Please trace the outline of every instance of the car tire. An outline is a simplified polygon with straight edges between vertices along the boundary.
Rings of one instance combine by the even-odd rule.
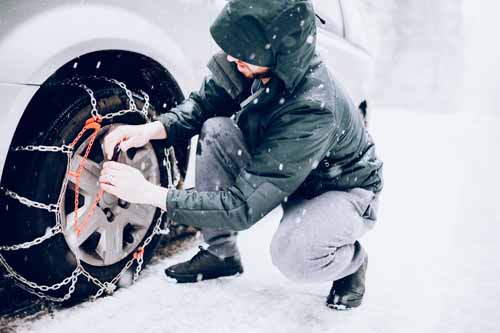
[[[66,174],[67,158],[64,154],[53,152],[10,152],[7,159],[2,186],[23,196],[42,203],[56,203]],[[21,276],[40,285],[52,285],[60,282],[72,274],[76,267],[77,261],[74,251],[68,244],[67,235],[60,233],[38,245],[22,250],[1,252],[9,264]],[[46,125],[28,133],[21,133],[20,137],[24,144],[59,146],[70,143],[77,135],[90,117],[91,106],[89,97],[83,90],[77,99],[67,102],[56,119],[48,121],[49,126]],[[30,241],[44,234],[47,230],[55,225],[55,214],[44,210],[27,207],[16,200],[2,196],[5,201],[1,206],[3,211],[0,223],[2,244],[9,245]],[[144,222],[150,225],[138,245],[122,259],[108,265],[99,265],[82,261],[82,267],[101,282],[110,282],[133,256],[138,247],[151,234],[161,213],[157,208],[150,221]],[[108,85],[102,85],[93,90],[98,103],[98,109],[101,115],[128,108],[129,102],[124,90]],[[98,288],[88,279],[80,275],[71,301],[79,300],[97,292]],[[160,141],[151,144],[158,161],[159,183],[166,187],[170,177],[163,166],[164,147]],[[117,123],[136,124],[145,123],[140,113],[133,112],[110,120],[104,119],[102,123],[103,128]],[[157,234],[144,250],[144,266],[152,257],[159,241]],[[61,94],[78,88],[61,86],[55,84],[45,88],[48,95]],[[61,297],[67,293],[69,285],[65,285],[59,290],[46,292],[52,297]],[[121,283],[128,284],[136,266],[135,262]],[[139,94],[133,96],[138,108],[143,107],[143,101]],[[99,150],[98,144],[91,151]],[[38,112],[44,112],[43,104]],[[81,141],[89,137],[87,132]],[[155,112],[151,106],[150,115]],[[61,95],[61,101],[67,99]],[[40,121],[43,125],[48,122]],[[22,142],[13,142],[17,145]]]

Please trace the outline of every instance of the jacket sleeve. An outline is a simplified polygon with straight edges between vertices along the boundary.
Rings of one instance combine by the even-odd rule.
[[[164,125],[167,133],[167,143],[168,147],[178,141],[187,140],[199,133],[204,122],[211,117],[220,116],[230,116],[238,110],[238,106],[237,101],[230,97],[226,90],[218,84],[212,74],[209,74],[204,80],[198,92],[192,92],[188,98],[165,114],[160,115],[157,119]]]
[[[170,218],[181,224],[185,224],[203,228],[222,228],[232,230],[243,230],[250,227],[279,204],[299,187],[312,170],[326,153],[333,136],[335,126],[332,112],[319,108],[304,107],[296,108],[279,116],[270,123],[264,138],[254,154],[248,166],[241,171],[232,187],[222,191],[204,192],[189,190],[169,190],[167,197],[167,213]]]

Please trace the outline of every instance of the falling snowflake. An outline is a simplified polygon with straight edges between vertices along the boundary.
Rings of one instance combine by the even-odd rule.
[[[285,98],[281,97],[283,98],[280,98],[279,103],[280,104],[284,104],[285,102]]]
[[[312,44],[314,41],[314,37],[313,35],[309,35],[307,38],[307,40],[306,40],[308,44]]]
[[[270,45],[269,43],[265,45],[265,49],[270,49],[271,47],[271,43]]]
[[[253,104],[257,104],[259,102],[258,98],[255,98],[254,102],[253,100]]]
[[[283,169],[283,165],[281,162],[279,165],[279,170],[282,171]]]
[[[101,61],[98,61],[96,65],[96,69],[99,69],[101,65]]]
[[[242,154],[242,150],[240,149],[238,149],[237,154],[239,156],[243,155]]]

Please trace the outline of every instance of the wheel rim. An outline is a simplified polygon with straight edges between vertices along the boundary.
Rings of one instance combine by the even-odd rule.
[[[68,176],[68,183],[64,198],[61,203],[60,215],[63,227],[63,234],[71,250],[81,261],[94,266],[108,266],[116,263],[130,255],[144,238],[153,221],[156,210],[154,206],[127,203],[108,193],[104,193],[96,209],[81,232],[77,235],[74,223],[74,200],[75,180],[74,176]],[[99,189],[99,183],[98,179],[104,162],[103,141],[106,134],[111,130],[122,125],[117,123],[103,127],[98,134],[94,145],[80,177],[80,204],[78,210],[78,222],[80,226],[94,202]],[[132,166],[141,171],[147,180],[155,184],[160,184],[160,173],[159,164],[153,146],[149,143],[140,149],[135,149],[129,153],[121,153],[117,161]],[[78,167],[90,139],[89,137],[76,149],[70,162],[70,170],[75,171]]]

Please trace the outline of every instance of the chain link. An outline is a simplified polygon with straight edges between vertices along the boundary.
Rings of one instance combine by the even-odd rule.
[[[67,293],[62,297],[54,297],[35,290],[33,290],[26,286],[16,281],[14,283],[20,288],[40,298],[40,299],[44,299],[52,302],[56,302],[59,303],[64,302],[70,299],[76,288],[76,285],[78,278],[74,278],[69,288]]]
[[[58,146],[48,146],[40,145],[36,146],[32,145],[28,145],[26,146],[19,146],[14,149],[14,151],[27,151],[31,152],[35,151],[46,152],[61,152],[65,154],[72,154],[73,150],[70,146],[66,145]]]
[[[42,236],[30,241],[19,244],[8,246],[9,245],[0,246],[0,251],[15,251],[23,249],[27,249],[42,243],[43,242],[62,232],[62,228],[61,225],[57,225],[49,229],[47,229],[46,233]]]
[[[143,95],[144,101],[143,108],[139,111],[142,115],[143,117],[148,123],[151,122],[151,117],[149,117],[149,109],[150,105],[149,96],[147,93],[142,90],[140,90],[141,94]]]
[[[150,103],[149,102],[149,95],[140,89],[140,91],[143,96],[145,102],[143,108],[140,110],[138,109],[134,99],[132,91],[128,89],[125,83],[117,80],[113,78],[109,78],[102,76],[90,76],[91,79],[99,80],[103,80],[109,82],[118,86],[125,91],[128,99],[129,105],[128,109],[118,111],[113,113],[109,113],[105,115],[102,115],[103,119],[111,119],[115,117],[122,116],[128,113],[132,112],[136,112],[140,113],[147,122],[150,122],[150,118],[148,112]]]
[[[13,199],[18,201],[22,204],[28,207],[31,207],[39,209],[46,210],[52,213],[57,213],[59,212],[59,208],[57,204],[46,204],[34,201],[22,196],[18,195],[18,194],[7,189],[6,188],[5,193],[5,194]]]
[[[91,116],[95,119],[97,119],[99,115],[99,113],[97,109],[97,101],[92,90],[82,83],[81,83],[77,85],[82,88],[86,91],[90,98],[92,110],[91,111]]]
[[[71,275],[60,282],[50,286],[44,285],[40,285],[34,282],[28,280],[24,277],[18,273],[9,265],[1,253],[0,255],[0,262],[4,267],[11,278],[13,278],[34,290],[39,290],[43,292],[51,291],[55,291],[59,289],[73,281],[73,277],[77,277],[81,274],[81,270],[80,265],[75,269]]]
[[[55,86],[69,86],[78,87],[84,89],[89,96],[92,108],[91,113],[95,120],[99,115],[104,119],[110,120],[115,117],[119,117],[131,112],[139,112],[147,122],[151,121],[149,114],[149,109],[150,103],[148,94],[141,90],[140,91],[144,99],[144,107],[140,110],[138,109],[134,99],[132,91],[127,87],[125,83],[112,78],[94,75],[87,77],[76,77],[64,80],[50,85]],[[100,115],[97,108],[97,101],[92,90],[86,85],[78,81],[84,80],[85,79],[100,81],[105,81],[116,85],[125,91],[128,100],[129,108],[112,113],[104,114],[106,115]]]
[[[135,283],[139,277],[140,273],[142,269],[143,263],[143,256],[140,256],[137,260],[137,265],[135,273],[134,271],[133,282]]]
[[[86,85],[82,83],[78,82],[74,82],[75,78],[70,78],[56,83],[48,84],[48,86],[68,86],[77,87],[82,89],[86,91],[86,92],[89,96],[91,105],[91,116],[96,120],[99,115],[97,107],[97,101],[92,90]]]

